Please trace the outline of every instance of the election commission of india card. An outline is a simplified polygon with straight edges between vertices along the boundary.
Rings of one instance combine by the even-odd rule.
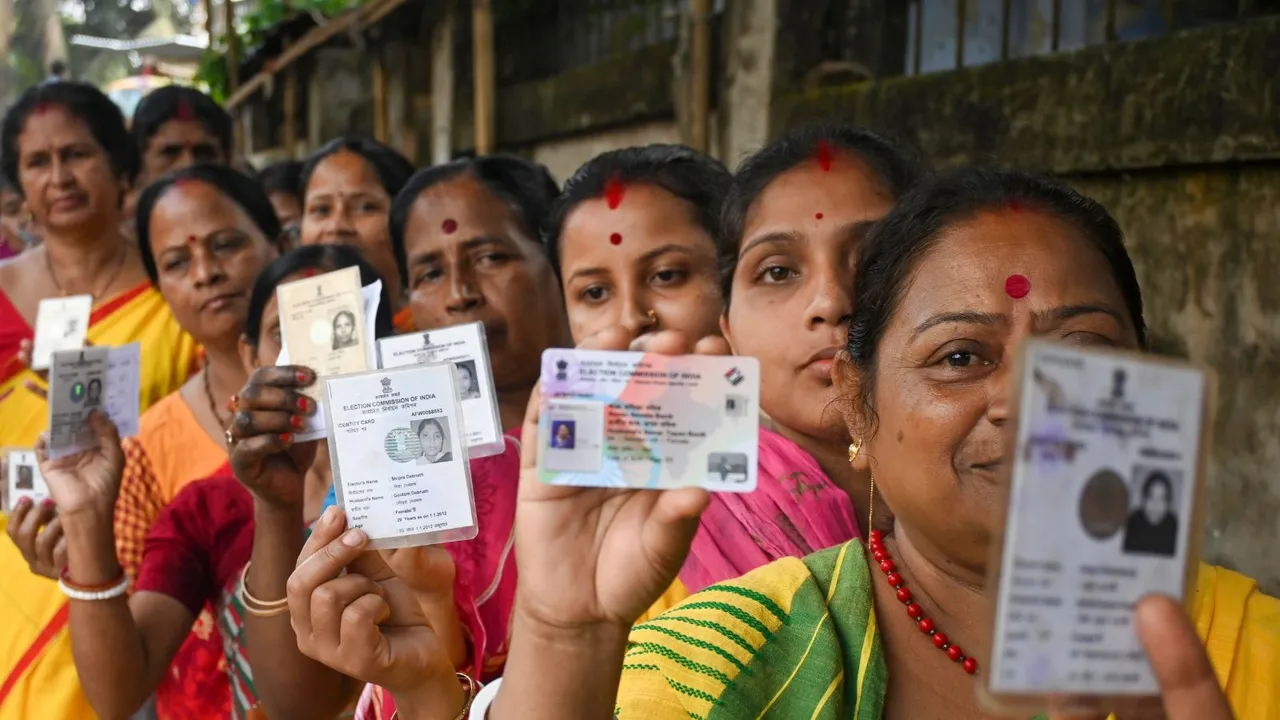
[[[562,485],[647,489],[662,489],[697,486],[718,492],[750,492],[757,486],[759,366],[754,358],[734,356],[669,356],[649,353],[551,349],[543,352],[538,447],[538,472],[541,482]]]
[[[1147,594],[1158,593],[1185,601],[1197,552],[1199,493],[1203,476],[1214,378],[1206,369],[1157,357],[1034,340],[1024,348],[1016,396],[1017,420],[1007,511],[992,568],[996,603],[986,690],[995,698],[1066,696],[1106,698],[1155,694],[1158,686],[1133,625],[1134,605]]]
[[[337,504],[346,511],[349,525],[366,531],[372,548],[405,547],[471,539],[478,533],[463,422],[452,363],[378,370],[328,379],[325,383],[328,400],[326,407],[330,454]]]
[[[417,364],[448,363],[454,366],[462,409],[467,429],[466,440],[471,458],[485,457],[502,453],[505,447],[491,365],[483,323],[475,322],[421,332],[393,336],[377,340],[381,368],[394,368]]]

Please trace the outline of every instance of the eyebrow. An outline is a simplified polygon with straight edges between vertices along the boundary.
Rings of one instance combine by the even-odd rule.
[[[912,341],[931,328],[946,324],[966,324],[993,327],[1006,321],[1005,314],[979,312],[974,310],[957,311],[933,316],[918,325],[913,332]],[[1058,307],[1033,313],[1033,325],[1038,325],[1047,319],[1060,322],[1092,314],[1103,314],[1113,319],[1121,326],[1126,325],[1123,318],[1117,311],[1102,305],[1092,305],[1085,304]]]
[[[673,243],[669,243],[642,254],[637,260],[638,264],[647,263],[668,252],[676,252],[686,255],[692,254],[692,249],[684,245]],[[579,277],[603,275],[608,273],[607,269],[599,266],[580,269],[573,272],[565,281],[571,281]]]
[[[746,242],[738,253],[738,257],[742,258],[752,249],[758,246],[773,243],[794,243],[800,241],[804,235],[797,231],[779,231],[769,233],[752,239]],[[857,220],[838,226],[836,232],[841,236],[859,242],[864,239],[871,230],[877,224],[878,220]]]
[[[461,252],[469,252],[487,245],[501,245],[505,247],[511,247],[511,242],[504,237],[483,235],[465,240],[458,243]],[[416,254],[409,258],[409,265],[417,265],[437,261],[442,253],[438,248],[428,251]]]

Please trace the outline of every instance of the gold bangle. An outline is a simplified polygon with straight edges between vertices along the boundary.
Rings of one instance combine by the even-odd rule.
[[[467,687],[467,696],[463,706],[459,713],[453,720],[466,720],[469,712],[478,692],[484,686],[469,675],[464,673],[455,673],[460,683],[464,680]],[[398,710],[391,716],[390,720],[399,720]]]
[[[288,612],[288,598],[271,601],[265,601],[254,597],[247,587],[247,575],[251,566],[251,561],[243,569],[237,593],[242,604],[247,612],[253,616],[266,618],[279,616]]]

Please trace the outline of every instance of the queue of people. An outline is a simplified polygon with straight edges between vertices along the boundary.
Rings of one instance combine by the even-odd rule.
[[[368,138],[335,138],[304,160],[248,175],[232,167],[231,119],[209,96],[172,86],[145,97],[130,124],[96,88],[67,80],[30,89],[5,113],[0,137],[0,447],[36,447],[52,501],[19,504],[7,518],[0,563],[0,718],[128,718],[152,701],[158,718],[442,718],[982,718],[972,679],[981,672],[991,598],[984,590],[1008,437],[1011,358],[1033,334],[1087,346],[1146,350],[1143,298],[1119,226],[1103,206],[1049,177],[970,166],[935,172],[913,149],[851,124],[823,123],[791,128],[731,170],[687,146],[655,145],[606,151],[559,185],[543,166],[521,158],[491,155],[420,169],[396,151]],[[326,441],[294,442],[317,403],[302,392],[317,381],[314,367],[275,365],[282,343],[275,288],[292,280],[351,266],[384,289],[372,337],[483,322],[505,451],[469,461],[479,536],[437,546],[373,552],[336,506]],[[761,366],[758,488],[748,494],[548,487],[535,479],[541,353],[566,347],[755,357]],[[1201,563],[1191,613],[1158,598],[1137,607],[1137,625],[1165,694],[1146,705],[1177,719],[1280,718],[1280,604],[1242,574]],[[67,459],[44,458],[49,379],[29,366],[40,300],[82,294],[93,298],[87,345],[142,344],[140,432],[124,439],[102,414],[91,420],[98,447]],[[1011,275],[1034,277],[1034,298],[1019,303],[1003,287]]]

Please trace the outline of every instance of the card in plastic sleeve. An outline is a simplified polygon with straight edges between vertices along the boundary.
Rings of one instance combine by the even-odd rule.
[[[380,367],[396,368],[418,364],[449,363],[454,364],[462,412],[466,423],[469,454],[473,459],[501,454],[506,448],[483,322],[475,322],[422,332],[382,338],[377,343]]]
[[[1201,500],[1214,404],[1214,376],[1209,369],[1149,355],[1036,340],[1023,347],[1010,408],[1016,434],[1010,453],[1008,499],[997,522],[986,585],[992,601],[988,659],[978,686],[979,701],[991,712],[1026,717],[1052,705],[1061,713],[1107,713],[1124,701],[1157,694],[1159,689],[1133,625],[1135,603],[1147,594],[1165,594],[1190,605],[1199,550]]]
[[[362,528],[370,539],[370,548],[408,547],[472,539],[478,531],[463,420],[452,362],[372,371],[328,378],[324,383],[327,400],[325,409],[336,502],[346,511],[349,526]]]

